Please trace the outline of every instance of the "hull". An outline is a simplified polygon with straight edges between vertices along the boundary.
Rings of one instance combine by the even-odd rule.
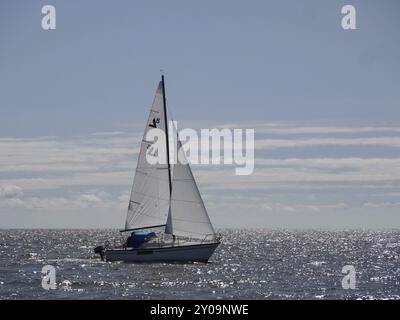
[[[147,248],[129,249],[105,249],[104,255],[106,261],[143,262],[165,261],[174,262],[207,262],[219,244],[219,242],[214,243],[198,244],[191,245],[171,246]]]

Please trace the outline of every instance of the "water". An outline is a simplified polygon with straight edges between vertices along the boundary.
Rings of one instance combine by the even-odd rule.
[[[0,230],[0,299],[216,299],[400,299],[400,231],[281,231],[259,230],[221,230],[223,241],[208,263],[172,264],[165,263],[143,264],[109,263],[100,261],[93,253],[93,248],[119,233],[114,230]],[[57,290],[43,290],[41,284],[41,268],[49,263],[56,268]],[[353,265],[356,270],[356,290],[343,290],[342,285],[342,269],[343,265]]]

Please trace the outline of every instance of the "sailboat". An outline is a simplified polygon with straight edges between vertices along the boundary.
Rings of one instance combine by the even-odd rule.
[[[166,261],[189,262],[207,262],[220,243],[220,238],[216,233],[212,225],[200,193],[188,162],[182,161],[171,164],[170,157],[170,143],[168,135],[168,126],[164,75],[162,75],[150,111],[140,148],[124,229],[119,232],[124,233],[128,232],[129,236],[123,244],[111,246],[109,243],[95,248],[94,252],[99,254],[103,260],[110,261],[139,262]],[[148,131],[157,128],[165,133],[165,142],[166,164],[159,163],[151,164],[147,159],[148,153],[152,151],[152,146],[155,141],[146,140]],[[177,136],[177,154],[179,159],[185,158],[184,150]],[[162,152],[163,148],[157,151]]]

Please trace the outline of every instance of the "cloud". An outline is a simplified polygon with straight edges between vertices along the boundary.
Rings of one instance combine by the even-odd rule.
[[[103,202],[101,198],[94,194],[83,194],[79,197],[79,201],[85,206],[97,206],[102,204]]]
[[[216,207],[223,206],[235,207],[244,204],[245,207],[254,207],[261,211],[268,212],[272,212],[279,213],[283,212],[288,213],[320,213],[333,212],[339,210],[346,210],[351,208],[351,206],[343,202],[335,203],[311,204],[313,203],[295,203],[269,202],[264,200],[257,201],[251,201],[245,202],[241,201],[240,203],[232,202],[228,202],[226,203],[222,202],[216,203]]]
[[[379,197],[393,197],[400,198],[400,192],[382,192],[384,193],[372,194],[372,196]]]
[[[292,148],[297,150],[308,147],[329,145],[346,146],[377,146],[395,148],[400,147],[400,136],[381,136],[386,132],[396,133],[399,128],[391,127],[321,127],[291,127],[287,124],[281,125],[272,124],[261,129],[270,130],[269,133],[290,134],[292,139],[264,139],[256,136],[256,147],[255,172],[249,176],[236,176],[232,166],[193,166],[193,171],[208,205],[214,207],[227,206],[234,201],[238,194],[243,193],[242,201],[244,206],[254,206],[266,212],[308,212],[315,213],[319,212],[347,210],[351,205],[344,199],[326,200],[324,204],[317,194],[313,200],[305,194],[303,199],[293,200],[292,196],[303,190],[312,190],[337,189],[331,193],[337,195],[339,190],[356,189],[361,195],[359,206],[366,208],[375,208],[380,205],[393,208],[397,202],[373,203],[368,197],[372,193],[367,189],[382,189],[384,193],[400,193],[400,158],[393,158],[393,152],[385,157],[384,151],[381,158],[371,158],[360,156],[338,158],[324,157],[323,151],[316,150],[314,158],[288,157],[282,148]],[[126,208],[129,197],[141,134],[111,132],[71,138],[55,137],[21,138],[0,138],[0,208],[46,209],[51,210],[93,208]],[[327,133],[333,134],[379,132],[380,137],[350,137],[342,138],[334,137],[324,138],[316,137],[304,138],[299,135]],[[272,202],[262,194],[272,190],[282,192],[278,202]],[[258,151],[276,149],[273,155],[277,158],[269,159]],[[225,198],[223,194],[232,194],[232,199]],[[111,195],[103,191],[112,189]],[[309,156],[308,151],[304,150],[304,156]],[[293,204],[292,200],[300,203]]]
[[[375,208],[395,207],[400,207],[400,202],[388,202],[372,203],[368,202],[363,204],[364,207]]]
[[[23,193],[21,187],[14,185],[0,185],[0,198],[2,198],[11,199],[20,197]]]
[[[400,177],[400,159],[375,158],[371,159],[353,158],[316,158],[306,159],[291,158],[287,159],[256,159],[256,167],[254,173],[249,176],[235,176],[231,166],[212,167],[208,166],[195,166],[193,170],[196,177],[203,188],[211,190],[238,189],[252,189],[267,190],[273,188],[309,188],[340,187],[352,185],[362,188],[367,185],[399,185]],[[134,174],[132,167],[128,170],[110,171],[102,172],[101,169],[88,172],[76,172],[67,176],[60,175],[28,178],[15,178],[3,179],[3,183],[9,185],[17,185],[26,190],[41,190],[71,187],[91,187],[99,189],[109,186],[122,187],[129,191]]]
[[[89,165],[95,168],[102,166],[111,166],[131,159],[134,154],[138,152],[139,148],[139,143],[141,138],[128,135],[119,137],[110,136],[100,137],[83,137],[67,138],[39,138],[35,139],[17,138],[6,138],[0,139],[0,171],[3,172],[14,170],[40,170],[46,166],[50,168],[49,170],[73,170],[75,165],[77,170],[87,169]]]
[[[128,204],[128,202],[130,199],[130,195],[127,194],[123,194],[121,195],[117,198],[118,200],[118,201]]]
[[[127,188],[131,185],[133,177],[133,172],[129,171],[114,171],[110,172],[105,172],[81,173],[70,176],[41,177],[37,178],[24,178],[4,179],[3,182],[8,183],[17,183],[22,186],[26,190],[50,190],[67,187],[94,187],[99,188],[106,186],[126,186]]]
[[[319,167],[333,169],[356,168],[375,168],[379,167],[379,171],[383,168],[400,168],[400,158],[288,158],[276,159],[256,158],[255,161],[256,165],[261,166],[286,167],[308,167],[306,168]]]
[[[110,195],[106,198],[102,198],[97,194],[84,193],[80,195],[68,197],[53,197],[44,195],[40,197],[3,198],[0,202],[0,208],[28,209],[32,210],[36,209],[55,210],[67,209],[74,210],[84,208],[105,208],[122,209],[128,203],[119,199],[113,199]]]
[[[350,207],[345,203],[341,202],[342,203],[331,204],[313,205],[306,205],[305,208],[310,209],[313,211],[318,212],[330,210],[342,209],[346,209]]]
[[[374,159],[350,158],[322,158],[300,159],[293,158],[289,159],[256,159],[256,167],[253,174],[249,176],[237,176],[233,175],[230,169],[225,167],[221,167],[215,170],[211,170],[199,167],[195,174],[198,179],[204,188],[210,190],[225,190],[229,189],[244,190],[294,189],[311,188],[323,188],[327,187],[336,188],[350,187],[348,186],[363,188],[367,186],[400,186],[400,159],[372,158]]]
[[[369,133],[378,132],[382,133],[389,132],[400,132],[400,127],[387,127],[383,126],[379,127],[373,126],[363,126],[359,127],[355,126],[351,127],[339,126],[296,126],[292,127],[285,125],[279,125],[278,127],[270,124],[256,128],[256,133],[279,134],[292,134],[296,135],[303,134],[330,134],[353,133]]]
[[[255,141],[255,149],[262,149],[264,150],[280,148],[297,148],[304,147],[327,146],[333,145],[344,146],[373,146],[396,147],[400,147],[400,137],[373,137],[369,138],[321,138],[299,139],[259,139]]]
[[[17,209],[15,208],[24,209],[55,209],[66,208],[71,207],[71,201],[65,198],[51,197],[24,197],[22,198],[16,198],[6,199],[0,202],[0,208],[12,208]]]

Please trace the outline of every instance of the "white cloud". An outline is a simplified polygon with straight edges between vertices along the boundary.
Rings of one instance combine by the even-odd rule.
[[[0,198],[4,198],[8,199],[17,198],[21,196],[23,194],[22,189],[21,187],[15,185],[11,185],[10,184],[6,185],[0,185]]]
[[[123,194],[121,195],[117,198],[120,202],[128,204],[129,199],[130,201],[130,196],[127,194]]]
[[[256,158],[255,161],[256,165],[282,167],[288,166],[289,167],[319,167],[332,169],[355,168],[367,168],[365,167],[374,168],[400,168],[400,158],[290,158],[276,159]]]
[[[106,208],[121,209],[126,206],[126,202],[119,199],[115,200],[110,197],[103,199],[97,194],[84,193],[78,196],[73,196],[69,198],[65,197],[51,197],[45,195],[41,197],[25,197],[5,198],[0,200],[0,208],[28,209],[32,210],[37,209],[53,210],[68,209],[72,210],[84,208]]]
[[[106,186],[125,186],[127,187],[132,183],[133,173],[129,171],[118,171],[116,172],[104,172],[82,173],[71,176],[64,177],[60,176],[55,177],[33,178],[7,179],[3,180],[6,183],[17,183],[22,186],[26,190],[41,190],[52,189],[67,187],[93,187],[100,188]]]
[[[0,208],[10,208],[31,209],[55,209],[66,208],[71,206],[70,200],[65,198],[49,197],[24,197],[22,198],[18,198],[6,199],[0,202]]]
[[[321,138],[299,139],[259,139],[255,141],[255,149],[264,149],[264,150],[280,148],[295,148],[304,147],[327,146],[331,145],[350,146],[373,146],[396,147],[400,147],[400,137],[373,137],[369,138]]]
[[[248,176],[235,176],[230,166],[211,167],[207,166],[195,166],[193,171],[201,186],[209,190],[228,189],[252,189],[267,190],[273,188],[296,188],[309,187],[323,188],[328,186],[335,187],[350,185],[362,187],[366,185],[399,184],[400,178],[400,159],[376,158],[372,159],[350,158],[322,158],[300,159],[256,159],[256,167],[253,174]],[[129,170],[109,171],[104,172],[100,169],[96,171],[84,172],[76,172],[67,176],[49,176],[30,178],[17,178],[3,179],[2,183],[9,185],[17,185],[26,190],[42,190],[69,187],[79,187],[84,186],[99,189],[109,186],[122,187],[129,191],[135,171],[130,167]]]
[[[400,198],[400,192],[381,192],[383,193],[372,194],[372,196],[379,197],[393,197]]]
[[[63,208],[126,208],[135,168],[136,155],[142,134],[128,134],[121,132],[110,133],[97,133],[88,136],[71,138],[43,137],[24,139],[0,138],[0,207],[33,209],[38,208],[56,209]],[[282,199],[287,193],[305,189],[334,189],[357,188],[361,193],[368,188],[391,188],[390,192],[396,195],[396,188],[400,189],[400,158],[366,158],[358,157],[326,158],[322,153],[314,158],[307,159],[282,157],[281,159],[256,158],[254,175],[246,176],[235,176],[231,166],[194,166],[193,170],[202,191],[215,196],[207,199],[214,206],[227,205],[229,199],[219,197],[219,191],[254,191],[282,190]],[[329,145],[348,146],[373,146],[400,147],[400,137],[389,136],[346,138],[299,138],[293,135],[293,139],[256,139],[256,149],[261,150]],[[283,199],[278,203],[266,201],[246,192],[244,204],[258,206],[264,211],[295,212],[321,212],[339,210],[346,210],[348,205],[343,202],[319,204],[316,199],[304,198],[304,203],[292,204]],[[287,134],[352,133],[375,132],[400,132],[399,127],[291,127],[286,124],[278,125],[273,124],[260,129],[267,133]],[[397,206],[396,202],[374,203],[365,201],[364,207]],[[66,197],[49,196],[55,191],[70,190]],[[107,188],[116,188],[117,197],[101,191]]]
[[[101,198],[94,194],[83,194],[79,197],[79,201],[85,206],[97,206],[102,204],[103,202]]]
[[[363,204],[366,207],[373,208],[377,208],[394,207],[400,207],[400,202],[388,202],[372,203],[368,202]]]
[[[35,170],[40,170],[48,166],[52,170],[73,170],[75,165],[77,170],[87,170],[89,165],[96,169],[100,166],[112,166],[131,159],[135,153],[139,151],[139,137],[126,136],[120,137],[81,137],[65,139],[61,138],[54,138],[22,139],[10,138],[0,139],[0,171],[4,172],[14,170],[21,170],[26,171],[30,169]]]
[[[350,207],[346,204],[341,202],[342,203],[330,204],[314,205],[309,205],[303,206],[307,209],[311,209],[312,211],[319,212],[323,211],[341,209],[346,209]]]
[[[383,126],[379,127],[373,126],[363,126],[359,127],[355,126],[351,127],[341,126],[294,126],[280,125],[278,126],[269,124],[269,125],[264,126],[256,128],[256,133],[281,134],[326,134],[349,133],[362,133],[385,132],[400,132],[400,127],[388,126]]]
[[[217,203],[212,203],[214,208],[225,207],[230,207],[234,208],[238,206],[251,207],[257,208],[259,210],[267,212],[282,213],[325,213],[334,212],[340,210],[346,210],[352,208],[351,206],[347,204],[342,202],[336,203],[325,203],[321,204],[309,203],[294,203],[270,202],[263,200],[259,201],[249,201],[245,203],[243,202],[238,203],[236,202],[227,202],[221,201]]]
[[[236,176],[232,174],[229,168],[222,167],[217,170],[210,170],[203,168],[194,172],[196,176],[204,188],[211,190],[241,189],[246,190],[288,189],[314,188],[335,187],[339,188],[350,186],[362,188],[369,185],[370,186],[391,185],[400,187],[400,159],[383,159],[379,158],[371,159],[347,158],[315,158],[313,159],[256,159],[256,167],[253,174],[249,176]]]

